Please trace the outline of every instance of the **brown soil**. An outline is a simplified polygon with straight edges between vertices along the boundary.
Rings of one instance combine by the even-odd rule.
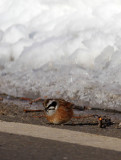
[[[110,119],[111,117],[111,123],[107,125],[106,124],[103,128],[99,128],[98,123],[98,118],[94,117],[87,118],[81,119],[73,119],[67,123],[63,125],[57,125],[49,124],[46,119],[45,117],[39,118],[35,116],[38,116],[43,115],[43,112],[27,112],[29,113],[24,112],[25,107],[28,102],[27,102],[23,105],[24,102],[23,101],[19,101],[19,104],[18,101],[15,99],[10,99],[6,100],[0,101],[0,119],[6,121],[12,121],[16,122],[34,124],[60,128],[63,129],[75,130],[78,131],[92,133],[107,136],[109,136],[121,138],[121,127],[120,127],[117,125],[121,122],[120,117],[121,119],[121,113],[118,113],[118,116],[116,115],[117,113],[112,113],[97,111],[80,111],[79,115],[80,114],[83,115],[87,115],[91,113],[92,114],[96,114],[94,113],[104,116],[108,116]],[[41,107],[37,109],[42,109]],[[75,111],[76,113],[79,111]],[[119,117],[120,118],[115,118],[118,117]]]

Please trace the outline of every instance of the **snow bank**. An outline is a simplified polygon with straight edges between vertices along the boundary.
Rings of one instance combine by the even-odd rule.
[[[100,107],[113,109],[121,111],[121,97],[120,99],[121,91],[121,74],[120,70],[121,66],[121,31],[120,33],[121,25],[121,0],[91,0],[35,0],[0,0],[0,92],[10,94],[16,96],[23,96],[36,97],[41,95],[42,97],[46,96],[51,97],[62,97],[78,104],[82,104],[91,105],[95,107]]]

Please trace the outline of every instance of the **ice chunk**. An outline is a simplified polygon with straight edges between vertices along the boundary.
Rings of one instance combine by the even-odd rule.
[[[11,45],[5,43],[1,43],[0,46],[0,64],[1,68],[4,68],[7,63],[9,63],[9,62],[14,60],[14,57],[12,55]]]
[[[3,31],[0,31],[0,42],[2,40],[3,36],[4,32],[3,34]]]
[[[4,36],[2,40],[2,42],[6,43],[4,42],[9,43],[14,43],[20,40],[21,39],[27,38],[26,34],[27,36],[27,31],[25,29],[23,25],[14,25],[10,27],[5,31]]]
[[[110,46],[108,46],[105,48],[104,49],[100,54],[97,58],[96,56],[95,62],[95,66],[97,70],[102,71],[102,70],[107,68],[110,64],[111,58],[112,60],[112,56],[114,53],[114,48]]]

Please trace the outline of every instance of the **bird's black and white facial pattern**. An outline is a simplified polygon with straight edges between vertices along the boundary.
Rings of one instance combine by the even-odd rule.
[[[55,100],[49,100],[46,106],[45,105],[45,110],[46,114],[51,115],[53,115],[56,111],[58,107],[58,102]]]

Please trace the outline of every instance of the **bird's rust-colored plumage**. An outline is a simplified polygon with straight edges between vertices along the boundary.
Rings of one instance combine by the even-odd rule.
[[[73,104],[64,100],[60,99],[57,99],[53,101],[57,102],[58,106],[58,107],[52,115],[47,114],[46,108],[50,100],[51,102],[52,100],[53,99],[48,99],[44,102],[43,106],[44,104],[45,110],[45,115],[47,119],[50,123],[56,124],[60,124],[68,122],[73,116],[73,110],[72,108]]]

